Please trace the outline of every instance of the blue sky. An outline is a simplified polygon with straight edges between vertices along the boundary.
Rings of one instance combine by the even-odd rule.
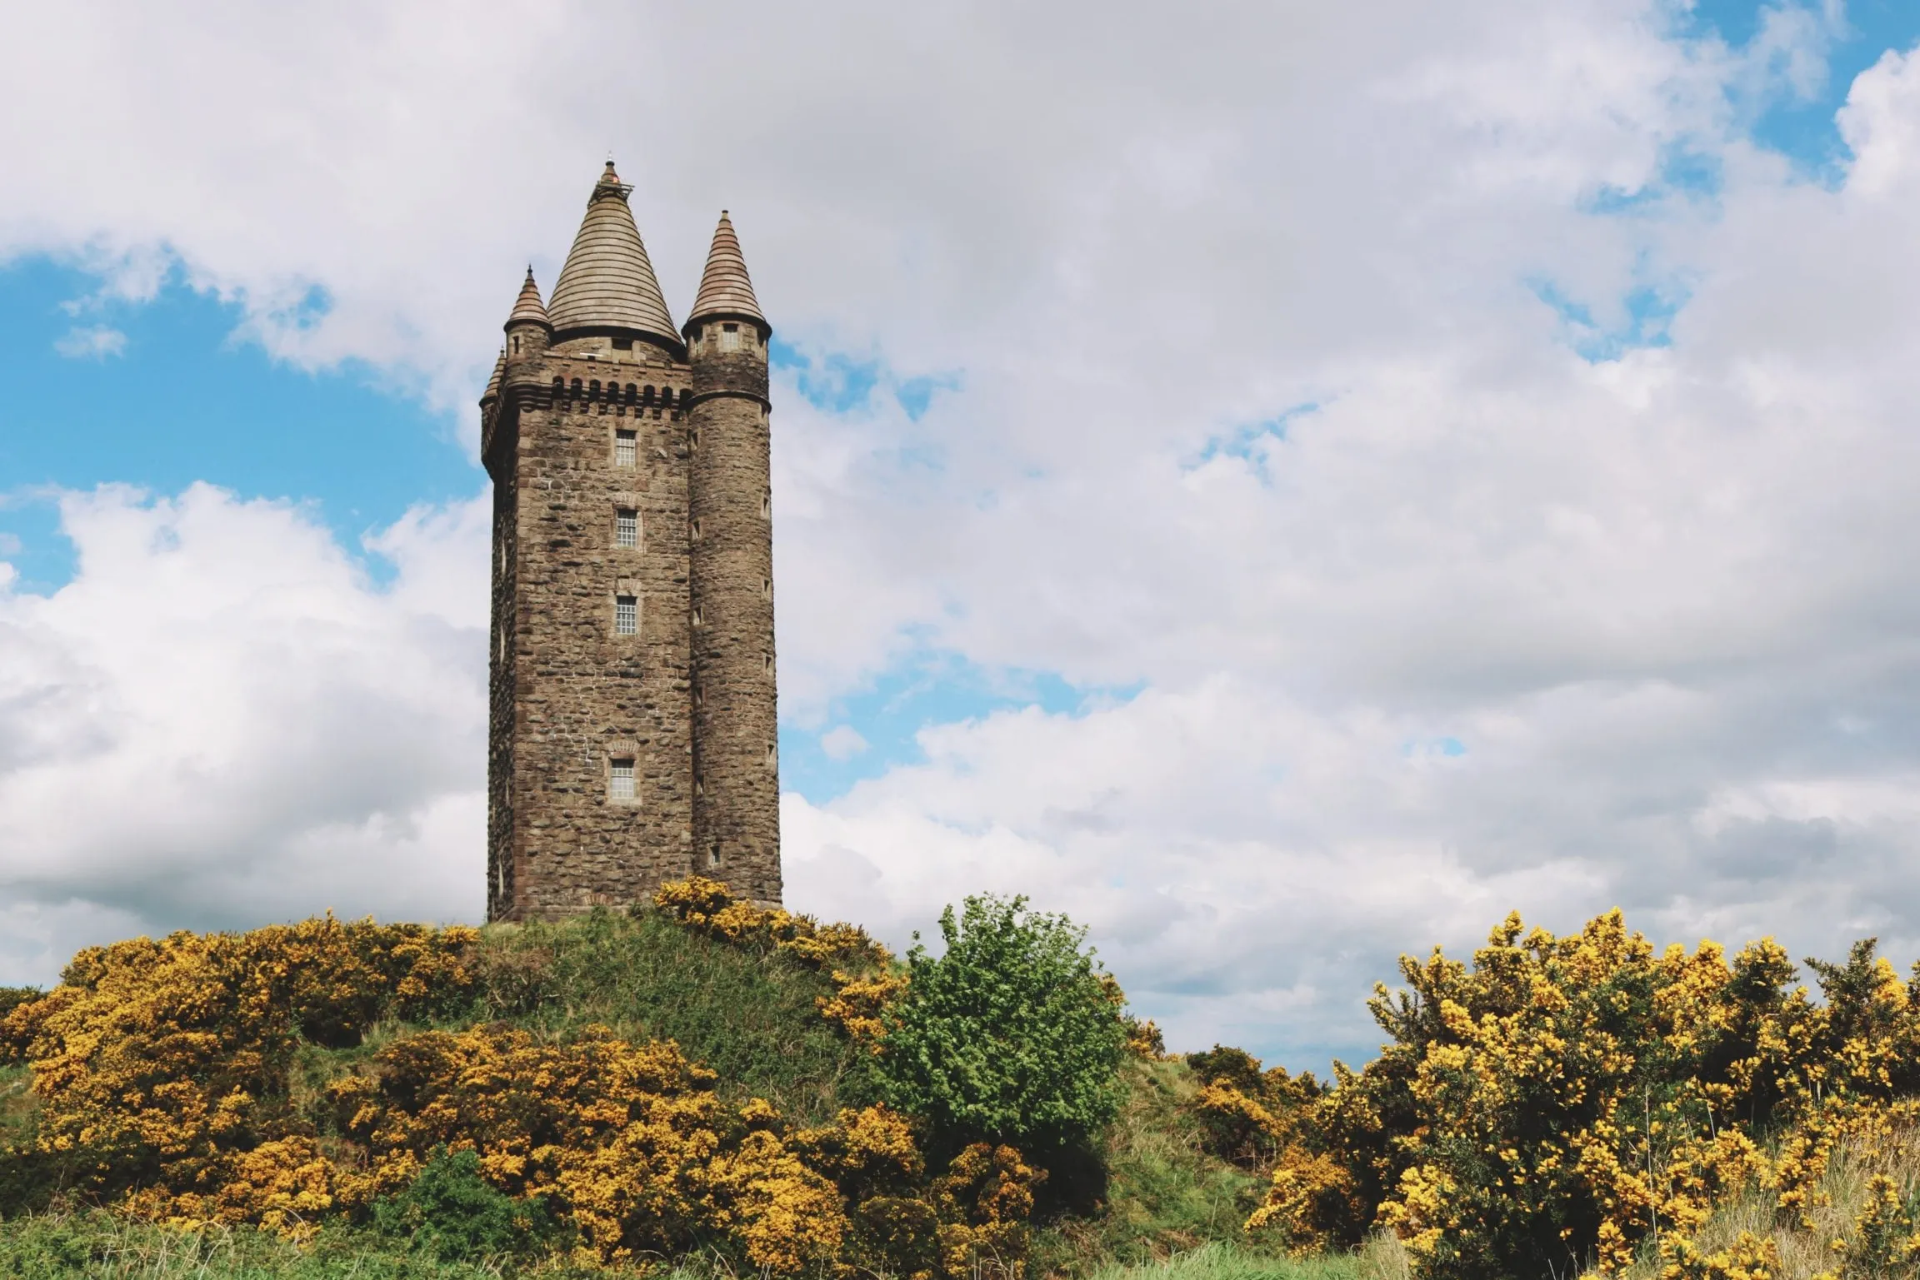
[[[1909,327],[1920,71],[1882,57],[1920,42],[1920,5],[1590,5],[1382,0],[1392,14],[1238,8],[1168,48],[1163,9],[1102,5],[1095,43],[1067,7],[1013,20],[977,9],[931,44],[912,12],[820,17],[547,9],[542,24],[469,22],[453,40],[430,3],[169,17],[79,2],[0,49],[0,91],[32,102],[0,128],[0,557],[19,575],[0,595],[0,981],[51,972],[74,946],[141,929],[242,924],[322,909],[471,918],[481,814],[486,529],[473,400],[527,260],[550,276],[608,148],[616,153],[668,300],[685,306],[716,210],[729,206],[774,325],[786,853],[794,905],[865,922],[896,943],[961,893],[991,887],[1071,910],[1178,1045],[1236,1039],[1298,1066],[1366,1048],[1365,994],[1402,950],[1468,946],[1511,908],[1563,929],[1617,903],[1661,941],[1781,933],[1804,955],[1877,931],[1892,954],[1920,953],[1920,751],[1911,738],[1920,467],[1911,420],[1920,335]],[[575,21],[655,74],[581,79]],[[1859,78],[1870,165],[1846,154],[1834,116]],[[143,797],[133,819],[91,800],[105,776]],[[720,101],[694,91],[722,74],[746,86]],[[1792,164],[1750,164],[1752,142]]]

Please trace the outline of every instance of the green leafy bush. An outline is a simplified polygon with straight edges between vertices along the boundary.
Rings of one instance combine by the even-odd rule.
[[[372,1215],[375,1226],[386,1234],[409,1241],[413,1247],[446,1262],[477,1261],[509,1254],[527,1245],[547,1221],[539,1201],[519,1202],[485,1181],[478,1155],[472,1149],[453,1152],[439,1148],[404,1191],[375,1202]]]
[[[908,955],[911,979],[905,993],[889,1010],[878,1069],[882,1091],[896,1108],[927,1119],[942,1142],[989,1141],[1037,1152],[1084,1143],[1113,1119],[1119,1104],[1117,1072],[1126,1045],[1126,1029],[1092,952],[1082,950],[1085,933],[1064,916],[1027,911],[1025,898],[968,897],[958,918],[949,906],[940,918],[946,951],[935,959],[918,942]]]

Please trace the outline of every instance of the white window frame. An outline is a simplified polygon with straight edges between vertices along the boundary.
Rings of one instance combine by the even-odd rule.
[[[614,607],[614,634],[622,636],[638,635],[638,597],[634,595],[616,595]]]
[[[637,467],[638,449],[638,433],[634,431],[616,430],[614,442],[614,465],[619,468],[630,469]]]
[[[608,769],[608,795],[612,801],[630,801],[637,798],[637,785],[636,762],[630,758],[610,759]]]
[[[615,514],[615,546],[622,548],[634,548],[639,546],[640,519],[638,510],[625,508],[617,508]]]

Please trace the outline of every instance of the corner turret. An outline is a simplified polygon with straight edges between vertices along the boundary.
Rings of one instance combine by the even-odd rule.
[[[689,417],[689,581],[692,609],[694,797],[693,834],[695,871],[727,882],[738,896],[776,905],[782,898],[780,862],[767,343],[772,331],[758,305],[734,228],[723,211],[714,236],[699,292],[686,328],[694,394]]]
[[[497,358],[488,382],[479,401],[483,411],[497,400],[500,390],[506,362],[506,353],[504,347]]]
[[[552,326],[532,270],[529,265],[523,285],[504,327],[507,335],[507,358],[514,363],[529,359],[537,359],[545,354],[552,338]]]

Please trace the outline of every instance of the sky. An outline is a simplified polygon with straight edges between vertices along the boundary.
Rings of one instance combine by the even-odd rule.
[[[1231,1042],[1298,1069],[1368,1058],[1379,1039],[1364,1000],[1404,953],[1469,950],[1510,911],[1561,932],[1616,906],[1658,945],[1777,936],[1795,955],[1832,957],[1869,935],[1904,967],[1920,949],[1920,8],[1890,0],[1503,0],[1219,3],[634,6],[1,4],[10,35],[0,52],[0,982],[51,982],[75,948],[144,931],[241,928],[320,913],[472,922],[483,914],[488,479],[477,464],[478,398],[526,265],[550,289],[602,162],[615,157],[675,318],[685,317],[717,213],[730,209],[775,336],[773,437],[784,854],[790,906],[866,925],[897,948],[968,892],[1017,893],[1072,916],[1173,1049]]]

